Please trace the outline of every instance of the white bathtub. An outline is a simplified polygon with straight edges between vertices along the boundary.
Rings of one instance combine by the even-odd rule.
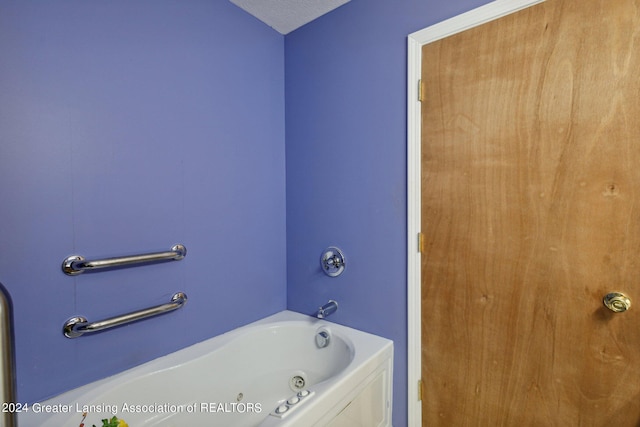
[[[82,412],[88,412],[84,426],[103,425],[100,420],[114,415],[126,421],[130,427],[149,426],[175,427],[198,426],[249,427],[288,426],[391,426],[393,345],[390,340],[290,311],[285,311],[107,378],[81,387],[42,402],[30,405],[29,412],[19,413],[19,427],[78,427],[82,420]],[[331,340],[325,348],[318,348],[315,336],[322,330],[327,331]]]

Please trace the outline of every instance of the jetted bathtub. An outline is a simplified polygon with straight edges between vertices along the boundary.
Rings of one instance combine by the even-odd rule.
[[[127,422],[130,427],[146,426],[178,427],[195,426],[251,427],[332,426],[391,426],[393,342],[389,340],[350,328],[289,311],[284,311],[274,315],[99,381],[83,386],[42,402],[31,404],[28,412],[20,412],[19,427],[78,427],[82,421],[86,427],[102,426],[101,420],[115,416]],[[83,411],[88,414],[83,422]]]

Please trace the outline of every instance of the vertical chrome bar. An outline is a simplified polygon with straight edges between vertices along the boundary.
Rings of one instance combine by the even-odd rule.
[[[12,305],[8,291],[0,283],[0,364],[0,399],[2,403],[16,403],[16,383],[14,365],[14,359]],[[17,426],[17,418],[15,410],[12,409],[10,404],[7,411],[0,411],[0,427],[13,427]]]

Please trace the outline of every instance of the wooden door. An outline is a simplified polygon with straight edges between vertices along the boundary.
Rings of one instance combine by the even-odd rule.
[[[423,426],[640,426],[640,0],[548,0],[543,3],[423,47],[422,226],[423,235],[422,278]],[[612,291],[622,291],[631,298],[630,310],[617,314],[603,306],[603,296]]]

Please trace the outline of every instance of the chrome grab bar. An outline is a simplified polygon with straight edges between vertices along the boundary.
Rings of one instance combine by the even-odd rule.
[[[108,268],[131,264],[170,260],[182,260],[186,255],[186,246],[179,244],[172,247],[170,251],[111,258],[99,260],[87,260],[83,257],[79,255],[73,255],[66,258],[62,264],[62,269],[65,274],[70,275],[77,275],[89,270]]]
[[[16,399],[16,382],[14,365],[13,332],[12,303],[9,294],[4,287],[0,283],[0,359],[1,363],[0,372],[0,397],[2,404],[6,406],[0,413],[0,427],[13,427],[17,426],[17,412],[11,405],[15,405]]]
[[[89,323],[87,319],[81,316],[75,316],[66,321],[63,327],[63,334],[68,338],[75,338],[81,336],[86,333],[93,333],[119,326],[128,323],[144,319],[166,313],[182,307],[187,302],[187,296],[182,292],[178,292],[172,296],[171,302],[130,313],[110,318],[100,321]]]

